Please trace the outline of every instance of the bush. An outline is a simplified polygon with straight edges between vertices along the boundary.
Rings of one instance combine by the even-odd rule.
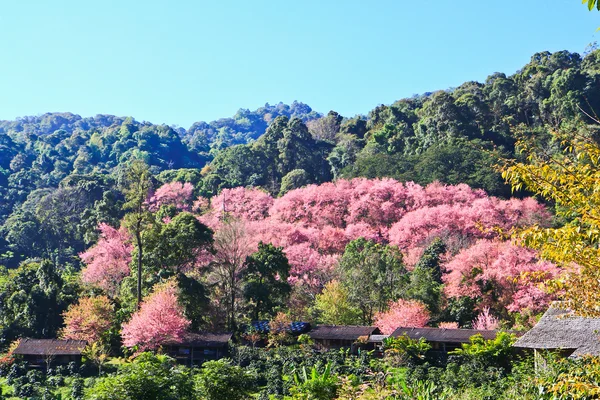
[[[312,367],[309,374],[304,366],[299,372],[295,372],[293,376],[295,384],[290,390],[293,399],[304,400],[330,400],[335,398],[337,394],[340,385],[337,377],[331,373],[331,365],[328,363],[321,374],[316,367]]]
[[[24,377],[27,372],[27,368],[25,363],[24,362],[21,362],[17,363],[13,363],[10,367],[8,372],[6,376],[7,380],[8,385],[13,385],[15,380],[18,378]]]
[[[71,396],[73,400],[83,400],[84,398],[84,382],[82,378],[76,378],[72,381],[71,388]]]
[[[194,387],[189,369],[176,364],[172,358],[162,355],[156,355],[149,353],[143,353],[131,363],[121,365],[117,374],[97,379],[90,389],[87,397],[96,400],[124,400],[128,399],[145,400],[173,399],[190,400],[195,399]]]
[[[202,368],[196,376],[196,387],[198,391],[199,397],[205,400],[243,400],[249,398],[254,389],[256,381],[256,377],[248,372],[249,371],[238,366],[233,366],[228,360],[220,360],[205,362]]]

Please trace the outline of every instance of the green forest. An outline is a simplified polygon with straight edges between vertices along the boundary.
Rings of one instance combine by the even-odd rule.
[[[548,142],[547,127],[559,127],[575,123],[585,113],[591,114],[600,109],[600,52],[592,50],[584,57],[567,51],[536,53],[529,63],[512,76],[500,73],[489,76],[484,83],[468,82],[459,87],[400,100],[390,105],[381,105],[362,116],[344,117],[333,111],[322,115],[303,103],[267,105],[254,111],[240,110],[231,118],[195,123],[188,130],[107,115],[85,118],[71,114],[49,114],[0,122],[0,251],[2,264],[11,268],[27,258],[40,257],[78,268],[78,254],[97,240],[98,222],[116,223],[122,216],[123,195],[117,188],[127,164],[135,159],[142,159],[149,165],[156,184],[176,181],[193,183],[196,196],[212,197],[224,188],[247,186],[261,188],[275,196],[308,184],[357,177],[375,178],[388,177],[424,185],[436,181],[448,184],[464,183],[484,190],[490,195],[506,198],[511,196],[510,188],[494,168],[496,154],[514,158],[517,132]]]

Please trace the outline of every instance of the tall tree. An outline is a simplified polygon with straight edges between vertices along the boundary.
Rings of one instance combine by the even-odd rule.
[[[441,257],[446,251],[446,247],[442,239],[436,238],[425,250],[418,263],[410,274],[409,282],[403,295],[404,298],[409,299],[418,300],[426,305],[430,313],[435,315],[440,311],[441,303],[442,286]]]
[[[366,324],[372,323],[375,312],[383,312],[387,307],[389,302],[399,298],[406,280],[406,272],[402,260],[402,255],[397,247],[384,245],[360,237],[348,244],[339,262],[339,267],[342,278],[342,282],[348,291],[350,301],[358,305],[362,314],[362,322]]]
[[[290,266],[287,258],[282,248],[260,242],[256,252],[247,257],[244,275],[245,284],[244,291],[244,298],[251,306],[251,318],[257,320],[260,318],[269,318],[275,315],[278,308],[282,307],[291,291],[291,287],[288,281]]]
[[[252,252],[252,242],[250,236],[247,234],[245,225],[242,221],[231,219],[226,219],[223,223],[221,228],[215,233],[213,246],[215,251],[215,255],[212,264],[213,274],[213,278],[223,296],[222,302],[225,307],[227,316],[226,321],[227,328],[232,330],[236,328],[237,300],[240,298],[242,273],[246,265],[245,260]]]
[[[126,202],[123,207],[129,211],[124,220],[125,225],[133,237],[135,243],[137,254],[136,265],[137,263],[137,302],[139,307],[142,300],[142,283],[143,253],[144,249],[143,234],[151,222],[151,215],[148,209],[148,205],[147,201],[149,192],[151,188],[151,174],[148,165],[144,162],[140,160],[133,160],[125,172],[124,179],[124,186],[123,190],[126,198]]]
[[[555,282],[558,288],[564,290],[564,298],[568,306],[581,315],[600,317],[600,291],[598,287],[600,276],[600,148],[593,135],[594,130],[584,126],[576,130],[553,132],[556,142],[563,144],[563,153],[548,154],[545,148],[540,148],[530,140],[523,139],[519,144],[526,156],[526,162],[518,162],[514,160],[506,160],[502,176],[517,190],[526,189],[542,196],[556,204],[555,211],[557,216],[566,222],[560,227],[547,228],[536,225],[518,232],[515,237],[527,246],[540,250],[543,257],[563,265],[568,266],[574,263],[580,267],[570,270],[569,274]]]

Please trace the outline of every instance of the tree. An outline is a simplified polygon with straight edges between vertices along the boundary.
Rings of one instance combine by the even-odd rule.
[[[143,234],[151,222],[150,214],[148,210],[147,200],[149,192],[151,188],[151,175],[147,164],[140,160],[133,160],[125,172],[124,179],[124,190],[126,201],[123,208],[130,211],[125,217],[124,223],[131,234],[134,237],[137,255],[137,302],[139,308],[142,300],[142,275],[144,247]]]
[[[61,330],[61,336],[65,339],[80,340],[84,340],[89,343],[98,342],[105,338],[107,333],[113,324],[114,316],[114,308],[107,296],[97,296],[95,297],[81,297],[77,303],[71,305],[63,315],[65,327]]]
[[[191,206],[192,196],[194,189],[193,185],[190,183],[171,182],[173,183],[166,183],[157,189],[148,200],[150,211],[157,211],[162,205],[171,205],[176,207],[177,209],[185,211],[191,211]]]
[[[380,312],[375,315],[374,320],[375,325],[379,327],[384,334],[391,334],[397,327],[424,327],[429,321],[430,316],[425,305],[418,301],[408,301],[400,299],[394,302],[390,302],[388,311]]]
[[[250,315],[253,320],[257,320],[260,318],[269,318],[274,315],[278,308],[283,307],[287,298],[291,292],[291,288],[288,281],[290,266],[282,248],[260,242],[256,252],[247,257],[245,264],[244,279],[245,283],[243,295],[251,310]]]
[[[99,226],[100,234],[100,238],[96,244],[85,252],[80,254],[81,261],[86,265],[81,274],[82,281],[99,287],[112,297],[116,296],[118,290],[118,286],[124,277],[129,275],[130,271],[129,265],[131,261],[131,253],[133,248],[130,242],[131,238],[124,226],[118,230],[102,222]]]
[[[503,176],[516,190],[525,188],[554,202],[556,215],[564,221],[563,226],[550,228],[539,226],[533,226],[520,231],[516,235],[523,245],[540,250],[541,256],[565,266],[575,263],[578,267],[570,270],[568,274],[556,282],[557,287],[564,290],[564,304],[582,316],[600,316],[600,293],[597,289],[597,283],[600,278],[600,192],[600,147],[592,137],[593,129],[582,126],[579,130],[553,132],[555,141],[561,144],[562,152],[549,155],[530,140],[523,139],[518,143],[526,156],[526,162],[518,162],[514,160],[505,160]]]
[[[252,244],[251,239],[247,233],[244,223],[238,220],[225,220],[220,229],[215,233],[213,248],[214,246],[215,255],[211,264],[213,271],[213,277],[220,290],[223,295],[222,302],[226,310],[226,324],[228,328],[232,330],[236,328],[237,300],[240,297],[242,273],[246,266],[245,261],[252,251]]]
[[[87,346],[83,349],[82,355],[87,359],[93,363],[98,366],[98,375],[100,376],[102,373],[102,369],[103,365],[107,362],[108,358],[108,349],[102,344],[96,341],[92,342],[89,342]]]
[[[183,315],[183,308],[178,304],[176,283],[172,280],[156,286],[152,294],[149,295],[141,305],[139,311],[133,314],[130,320],[123,324],[121,333],[124,346],[129,347],[137,346],[138,350],[142,351],[155,349],[167,340],[179,340],[191,323]]]
[[[390,301],[396,300],[401,293],[405,280],[406,271],[402,262],[402,255],[397,247],[383,245],[362,238],[358,238],[348,244],[339,262],[339,267],[342,278],[342,282],[348,291],[350,302],[357,305],[361,312],[361,319],[364,324],[372,323],[374,313],[384,311]]]
[[[62,314],[75,299],[77,292],[77,286],[59,274],[54,264],[46,260],[39,262],[30,262],[21,264],[17,269],[6,272],[4,276],[0,275],[0,282],[5,281],[0,287],[0,327],[3,339],[9,341],[19,337],[25,337],[44,338],[55,337],[62,324]]]
[[[448,297],[457,297],[466,296],[479,299],[486,305],[491,307],[497,315],[506,314],[506,310],[517,313],[524,313],[526,309],[536,314],[545,310],[554,297],[542,286],[548,281],[558,277],[561,271],[555,264],[540,259],[535,251],[506,242],[485,240],[479,240],[473,245],[460,251],[456,256],[444,264],[446,273],[443,279],[446,284],[444,290]]]
[[[169,269],[176,273],[188,272],[198,267],[200,256],[208,252],[213,241],[213,232],[189,212],[180,212],[172,218],[165,218],[165,221],[160,221],[161,217],[160,211],[164,211],[166,207],[162,207],[156,217],[157,221],[153,225],[146,233],[145,244],[147,249],[144,255],[144,264],[151,272],[160,273],[162,269]]]
[[[429,311],[435,315],[439,313],[441,305],[442,284],[441,257],[446,251],[446,247],[442,239],[436,238],[425,250],[419,261],[409,275],[409,281],[404,292],[403,297],[406,299],[418,300],[426,304]]]
[[[305,170],[301,169],[294,169],[288,173],[282,178],[280,191],[279,194],[281,196],[293,189],[297,189],[310,183],[310,180]]]
[[[499,323],[498,319],[493,316],[490,312],[490,307],[484,307],[482,311],[472,323],[473,329],[480,330],[495,330],[499,328]]]
[[[317,320],[325,324],[342,325],[355,325],[360,323],[360,310],[350,302],[348,293],[345,287],[334,279],[326,284],[322,292],[315,297],[314,309],[318,315]]]

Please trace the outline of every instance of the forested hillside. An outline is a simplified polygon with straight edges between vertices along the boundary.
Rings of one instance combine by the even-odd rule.
[[[473,398],[492,398],[519,381],[514,393],[537,393],[540,389],[530,382],[531,358],[518,362],[511,358],[514,335],[503,332],[486,342],[478,335],[441,359],[430,358],[430,344],[403,336],[383,342],[385,359],[368,359],[376,354],[326,351],[305,335],[293,336],[293,320],[316,325],[373,325],[371,332],[390,334],[399,326],[492,331],[499,329],[522,330],[530,328],[553,301],[568,291],[563,279],[582,266],[582,277],[589,275],[586,255],[597,255],[597,216],[588,206],[598,191],[582,188],[580,182],[598,182],[591,168],[598,163],[597,126],[586,126],[600,109],[600,49],[583,56],[570,52],[538,53],[515,75],[493,74],[483,83],[468,82],[456,88],[416,96],[376,107],[365,115],[343,117],[334,111],[322,114],[299,102],[238,111],[234,117],[194,124],[187,129],[107,115],[85,118],[69,113],[52,113],[0,122],[0,352],[0,399],[5,387],[22,398],[66,390],[64,374],[77,398],[137,398],[114,393],[136,381],[142,393],[176,386],[191,399],[197,390],[201,398],[310,398],[315,391],[324,399],[382,390],[380,398],[418,398],[417,393],[447,395],[473,389]],[[28,337],[85,340],[86,367],[52,370],[49,356],[45,372],[26,371],[16,351],[20,339]],[[208,362],[193,374],[165,356],[149,354],[198,333],[211,335],[226,331],[241,345],[231,348],[232,360]],[[522,192],[512,193],[494,164],[501,163],[514,188],[529,188],[551,200],[546,205]],[[152,390],[135,379],[138,369],[167,382]],[[570,170],[572,181],[548,167],[549,159]],[[581,150],[569,150],[565,131],[577,136]],[[567,199],[548,185],[566,185],[572,196]],[[560,232],[548,244],[550,250],[539,244],[541,236]],[[270,320],[267,331],[257,331],[252,321]],[[110,355],[115,357],[111,375],[101,372]],[[510,238],[517,231],[539,251]],[[561,371],[554,371],[540,384],[549,387]],[[351,347],[367,345],[370,336],[359,336]],[[582,250],[579,254],[569,246],[577,240]],[[576,224],[592,215],[582,231]],[[115,359],[138,355],[136,362]],[[254,349],[260,340],[267,349]]]
[[[116,223],[120,219],[122,196],[118,188],[124,166],[133,159],[142,159],[149,164],[157,184],[176,180],[194,184],[195,195],[212,196],[224,188],[243,186],[260,187],[275,196],[310,183],[320,183],[343,177],[387,177],[424,184],[437,180],[451,184],[464,183],[501,197],[511,196],[509,190],[493,167],[495,160],[490,151],[510,156],[514,155],[515,131],[520,126],[524,135],[534,135],[539,142],[546,140],[545,127],[569,124],[584,112],[592,114],[600,108],[600,51],[593,51],[584,57],[564,51],[551,54],[547,52],[535,54],[527,65],[511,76],[499,73],[489,76],[484,83],[468,82],[456,88],[400,100],[391,105],[380,105],[364,116],[344,117],[332,111],[323,116],[302,103],[267,105],[255,111],[241,110],[232,118],[194,123],[189,130],[107,115],[85,118],[67,113],[55,113],[0,122],[0,262],[11,267],[27,257],[49,257],[60,263],[77,263],[76,255],[96,240],[98,222]]]

